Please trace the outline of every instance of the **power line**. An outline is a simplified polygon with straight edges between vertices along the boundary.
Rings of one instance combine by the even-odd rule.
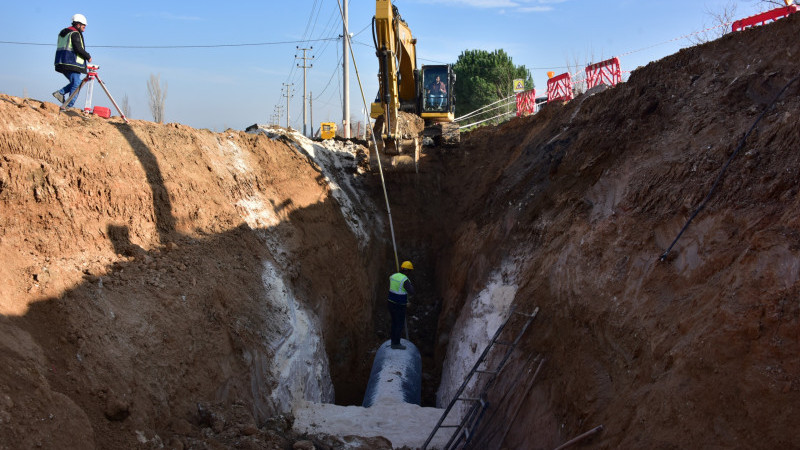
[[[140,46],[130,45],[92,45],[93,48],[108,48],[131,49],[178,49],[201,48],[216,48],[261,46],[276,45],[299,44],[309,42],[316,42],[335,41],[339,39],[338,37],[332,37],[328,38],[321,38],[305,40],[279,41],[268,42],[250,43],[220,44],[194,45],[180,45]],[[25,45],[42,46],[55,46],[55,44],[49,43],[19,42],[17,41],[0,41],[0,44]]]

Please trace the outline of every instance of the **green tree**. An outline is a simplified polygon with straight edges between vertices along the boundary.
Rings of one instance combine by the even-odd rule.
[[[462,116],[490,104],[513,95],[513,79],[525,79],[525,88],[531,90],[534,86],[530,70],[523,66],[515,66],[510,56],[504,50],[500,49],[492,52],[481,50],[466,50],[462,52],[453,68],[457,76],[457,81],[455,86],[456,104],[456,117]],[[513,104],[497,109],[492,109],[507,102],[501,102],[474,117],[475,121],[492,117],[505,112],[513,112],[517,107]],[[506,118],[502,117],[490,122],[497,123]],[[514,102],[513,98],[508,101]],[[467,121],[473,122],[472,118]]]

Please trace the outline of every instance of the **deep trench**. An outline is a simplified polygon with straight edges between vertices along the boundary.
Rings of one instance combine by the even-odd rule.
[[[441,213],[430,182],[438,180],[439,175],[431,171],[419,174],[387,173],[386,179],[397,243],[398,261],[411,260],[415,268],[409,277],[417,293],[410,298],[406,314],[406,329],[402,335],[417,346],[422,357],[421,407],[435,407],[444,356],[442,350],[447,347],[440,342],[438,325],[442,302],[437,266],[447,236],[441,232]],[[351,369],[357,372],[334,377],[334,389],[337,393],[335,403],[341,405],[360,405],[369,379],[374,353],[378,346],[390,338],[390,322],[387,305],[388,279],[396,265],[388,225],[388,220],[384,220],[387,228],[382,245],[385,255],[382,267],[388,271],[369,270],[378,274],[373,294],[373,322],[364,326],[373,329],[374,344],[367,349],[368,353],[361,356],[370,363]],[[375,175],[368,184],[370,190],[364,195],[370,195],[385,214],[384,200],[379,178]],[[352,393],[342,397],[339,392]]]

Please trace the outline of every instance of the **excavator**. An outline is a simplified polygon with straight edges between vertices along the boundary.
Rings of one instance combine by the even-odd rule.
[[[374,130],[381,162],[390,170],[405,171],[411,168],[418,170],[421,145],[454,145],[460,141],[459,127],[454,121],[455,99],[453,91],[456,76],[450,65],[426,65],[418,68],[416,58],[416,42],[407,23],[403,20],[396,6],[389,0],[376,0],[376,13],[373,19],[373,39],[379,63],[379,91],[375,101],[371,106],[370,116],[375,120]],[[370,155],[371,165],[376,166],[378,155]]]

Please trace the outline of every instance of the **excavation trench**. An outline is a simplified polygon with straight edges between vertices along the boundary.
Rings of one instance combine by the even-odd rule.
[[[422,405],[445,404],[511,305],[524,312],[541,309],[488,396],[490,405],[475,436],[475,448],[554,448],[602,425],[583,445],[601,448],[798,448],[796,405],[800,403],[800,360],[796,357],[800,323],[800,133],[800,93],[796,47],[800,14],[687,49],[634,71],[626,82],[605,91],[546,106],[535,115],[472,131],[456,149],[436,149],[420,157],[420,173],[387,176],[400,260],[413,260],[419,296],[409,309],[409,335],[423,355]],[[0,441],[18,448],[291,448],[298,439],[331,439],[364,432],[360,448],[386,448],[409,443],[439,418],[437,408],[410,408],[399,431],[376,421],[398,415],[398,406],[373,406],[366,417],[324,437],[326,418],[340,416],[361,403],[375,349],[388,337],[386,298],[388,276],[395,268],[378,179],[364,171],[366,152],[338,143],[324,149],[286,130],[267,136],[229,130],[222,134],[183,126],[61,113],[53,103],[0,95],[0,418]],[[713,196],[663,262],[659,260],[756,119],[764,115],[720,181]],[[287,417],[303,402],[319,406],[307,432],[293,433]]]

